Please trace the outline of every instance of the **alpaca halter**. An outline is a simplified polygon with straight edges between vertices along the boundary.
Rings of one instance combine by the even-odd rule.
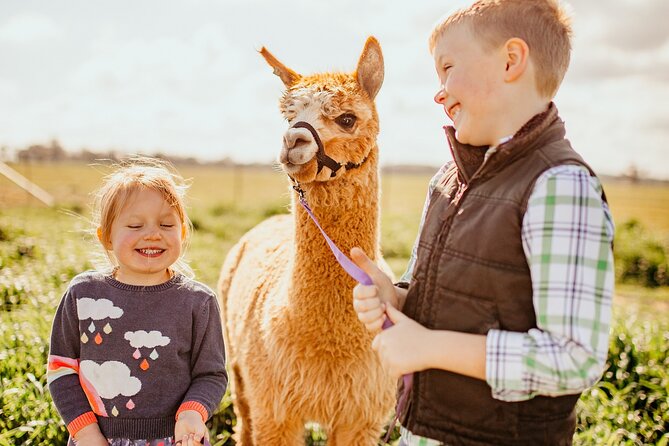
[[[348,274],[358,282],[364,285],[373,285],[373,281],[367,273],[360,268],[343,253],[331,239],[320,225],[316,217],[306,201],[305,192],[300,186],[299,182],[290,177],[294,184],[293,188],[298,194],[300,203],[320,231],[335,257],[337,261]],[[406,374],[402,376],[403,385],[402,393],[397,403],[395,416],[389,427],[383,443],[388,443],[390,436],[401,413],[406,407],[413,385],[413,374]],[[394,325],[386,313],[386,317],[382,325],[382,329],[386,330]]]
[[[341,167],[345,167],[348,170],[358,168],[366,161],[366,157],[359,163],[347,162],[345,165],[328,156],[325,152],[323,144],[317,132],[313,126],[305,121],[299,121],[292,126],[292,128],[305,128],[311,133],[317,145],[318,149],[316,156],[318,165],[317,174],[320,173],[324,166],[330,168],[331,172],[330,178],[335,177],[337,172]]]

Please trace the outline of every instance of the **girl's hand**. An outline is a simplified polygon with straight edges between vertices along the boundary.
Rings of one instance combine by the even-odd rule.
[[[175,427],[175,441],[182,446],[195,446],[203,444],[205,436],[208,438],[209,434],[208,430],[199,412],[192,410],[185,410],[179,414]]]
[[[75,442],[77,446],[110,446],[108,441],[101,432],[97,423],[92,424],[88,425],[78,431],[74,437]]]

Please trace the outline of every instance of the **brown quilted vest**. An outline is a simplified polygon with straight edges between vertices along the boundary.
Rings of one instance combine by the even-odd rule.
[[[453,128],[447,128],[447,135],[455,162],[447,171],[433,192],[419,241],[417,259],[403,312],[428,328],[486,335],[490,329],[524,332],[537,327],[532,298],[532,283],[521,240],[521,226],[528,199],[537,178],[550,167],[566,164],[583,165],[592,171],[566,140],[563,123],[552,103],[547,111],[534,117],[508,142],[504,144],[483,164],[486,147],[464,146],[456,141]],[[432,369],[414,374],[414,385],[407,409],[401,415],[402,424],[415,434],[442,441],[450,445],[570,445],[575,428],[575,407],[579,394],[552,398],[540,396],[521,402],[505,402],[492,398],[490,386],[484,381],[441,370]]]

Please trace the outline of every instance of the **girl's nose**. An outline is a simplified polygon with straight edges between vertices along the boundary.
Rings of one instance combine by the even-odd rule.
[[[160,232],[159,228],[150,228],[145,235],[144,238],[148,240],[154,240],[162,238]]]
[[[434,101],[439,104],[443,104],[445,100],[446,96],[445,89],[443,85],[442,85],[434,97]]]

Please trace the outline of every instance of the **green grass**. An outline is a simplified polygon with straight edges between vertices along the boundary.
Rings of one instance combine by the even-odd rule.
[[[45,367],[51,321],[57,304],[70,279],[93,265],[96,244],[89,234],[90,229],[87,221],[89,194],[104,173],[105,169],[69,164],[58,167],[38,165],[18,167],[40,185],[55,195],[59,203],[58,209],[46,209],[0,178],[0,445],[65,445],[65,430],[46,389]],[[664,444],[668,443],[669,343],[669,287],[643,288],[634,283],[618,284],[608,366],[602,381],[583,395],[578,405],[579,423],[574,439],[577,445],[602,444]],[[214,288],[226,251],[245,232],[267,216],[286,211],[289,190],[284,176],[276,172],[241,169],[235,171],[209,167],[184,167],[180,172],[193,179],[189,213],[197,227],[187,256],[198,278]],[[382,216],[382,249],[396,275],[403,273],[417,229],[428,179],[428,175],[394,175],[383,177]],[[668,240],[669,218],[664,222],[654,218],[669,209],[669,191],[661,188],[644,189],[644,194],[654,195],[656,199],[634,203],[636,213],[625,212],[627,188],[611,187],[609,193],[614,214],[635,216],[645,228],[639,234],[651,240]],[[234,422],[230,400],[226,398],[210,424],[216,446],[231,445],[230,432]],[[309,445],[324,444],[324,438],[317,429],[307,433]]]

